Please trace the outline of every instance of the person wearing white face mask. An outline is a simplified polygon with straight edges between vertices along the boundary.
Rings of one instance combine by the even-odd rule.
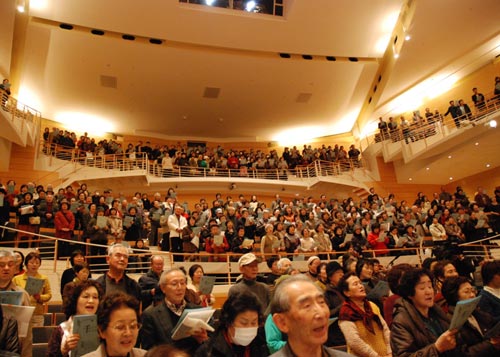
[[[270,356],[263,333],[263,329],[259,334],[259,328],[262,324],[263,318],[261,311],[261,305],[256,295],[247,291],[229,295],[222,308],[219,327],[209,340],[199,347],[194,356],[199,357],[211,356],[212,357],[231,357]]]

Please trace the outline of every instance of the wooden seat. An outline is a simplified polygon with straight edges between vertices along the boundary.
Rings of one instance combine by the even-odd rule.
[[[53,313],[46,313],[42,316],[44,316],[44,326],[49,326],[53,325]]]
[[[54,325],[58,325],[66,320],[66,317],[64,313],[60,312],[54,314]]]
[[[56,304],[50,304],[46,305],[48,306],[47,312],[50,313],[61,313],[62,311],[62,303],[58,303]]]
[[[34,343],[32,346],[32,355],[35,356],[45,356],[47,355],[48,347],[48,343]]]
[[[57,327],[55,326],[45,326],[41,327],[33,327],[32,329],[33,341],[34,344],[39,343],[48,343],[53,332]]]

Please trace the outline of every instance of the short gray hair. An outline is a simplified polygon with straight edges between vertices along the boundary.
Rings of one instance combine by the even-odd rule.
[[[114,253],[117,248],[122,248],[126,250],[128,256],[128,248],[123,245],[119,243],[117,243],[108,247],[108,256],[110,256]]]
[[[167,275],[173,272],[178,271],[182,273],[185,277],[187,282],[187,278],[185,273],[182,269],[175,267],[165,271],[162,273],[160,278],[159,283],[160,286],[164,286],[166,285]]]
[[[0,250],[0,257],[7,257],[11,258],[15,260],[15,256],[13,252],[8,250]]]
[[[286,258],[282,258],[278,260],[277,265],[278,269],[283,269],[283,264],[286,263],[290,263],[290,264],[292,263],[290,259]]]
[[[274,294],[273,298],[270,305],[270,310],[271,314],[278,313],[283,313],[289,311],[291,307],[289,294],[286,290],[289,286],[297,282],[305,282],[309,283],[320,292],[323,294],[323,291],[316,285],[306,276],[302,274],[298,274],[290,276],[277,285]]]

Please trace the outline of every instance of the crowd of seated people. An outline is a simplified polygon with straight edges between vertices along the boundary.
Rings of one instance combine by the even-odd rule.
[[[442,127],[445,117],[450,115],[456,128],[466,127],[470,124],[475,126],[475,121],[485,114],[492,103],[498,101],[500,97],[497,95],[498,77],[495,78],[495,88],[493,94],[490,98],[486,98],[484,94],[480,93],[475,86],[472,90],[471,100],[474,105],[475,111],[473,112],[468,104],[463,99],[449,101],[449,105],[447,111],[442,115],[437,108],[433,113],[429,107],[425,108],[424,116],[421,115],[420,110],[413,111],[411,120],[409,120],[402,114],[399,121],[394,116],[390,116],[387,121],[380,117],[378,124],[379,131],[375,139],[377,142],[387,140],[394,142],[404,140],[406,144],[420,140],[436,134],[437,127]]]
[[[240,194],[236,200],[229,196],[224,199],[219,193],[210,201],[204,198],[190,207],[187,203],[181,201],[174,189],[170,188],[164,197],[158,192],[151,196],[138,192],[130,199],[108,188],[91,192],[84,183],[78,189],[71,186],[54,191],[53,187],[31,183],[20,185],[19,190],[12,180],[0,189],[4,205],[0,209],[2,222],[8,222],[10,211],[17,215],[17,228],[25,232],[17,234],[16,247],[23,239],[39,231],[40,227],[54,228],[56,237],[71,240],[75,231],[81,232],[78,239],[104,245],[121,241],[133,248],[137,244],[143,246],[143,240],[148,239],[146,246],[160,246],[175,253],[189,253],[185,259],[196,259],[195,253],[205,252],[215,261],[225,261],[225,253],[231,252],[240,254],[258,250],[258,254],[305,255],[316,254],[335,257],[346,251],[358,256],[376,254],[377,256],[415,254],[425,237],[432,237],[436,252],[445,253],[458,248],[458,244],[488,238],[500,232],[500,188],[496,188],[493,196],[489,197],[481,186],[470,200],[459,186],[453,195],[445,191],[433,194],[432,200],[419,191],[414,202],[396,201],[394,194],[382,199],[372,187],[366,200],[355,201],[351,197],[343,199],[329,198],[324,194],[317,199],[313,197],[297,197],[291,200],[284,200],[277,194],[271,205],[259,201],[256,195],[247,196]],[[105,248],[91,246],[92,255],[103,255]],[[68,255],[61,243],[62,256]],[[254,243],[260,243],[259,250]]]

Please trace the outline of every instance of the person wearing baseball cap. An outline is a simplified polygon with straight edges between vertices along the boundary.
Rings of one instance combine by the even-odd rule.
[[[257,257],[252,253],[248,253],[243,255],[242,255],[238,261],[239,269],[242,274],[242,279],[232,286],[229,290],[228,296],[245,291],[249,291],[255,294],[259,300],[262,306],[264,313],[270,302],[270,293],[269,288],[267,285],[256,280],[258,273],[258,266],[259,262]]]

